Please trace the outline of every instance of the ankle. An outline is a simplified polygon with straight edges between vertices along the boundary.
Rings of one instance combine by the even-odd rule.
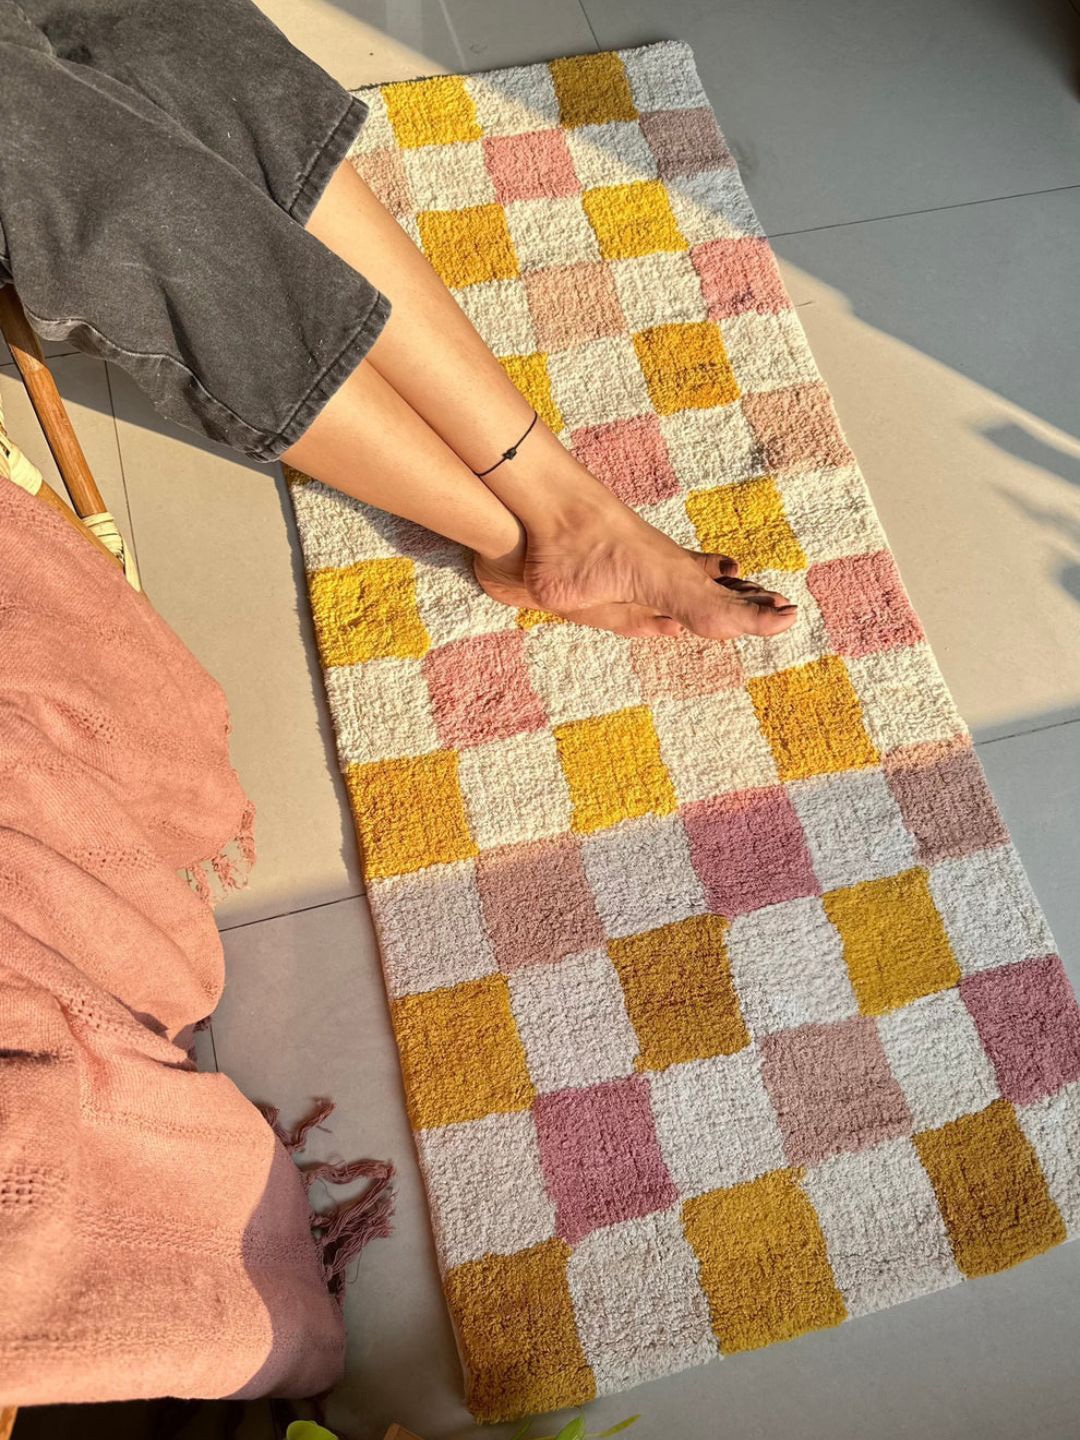
[[[511,545],[507,545],[508,535],[501,532],[498,537],[493,536],[489,544],[473,547],[476,557],[501,573],[512,574],[519,574],[522,570],[529,541],[527,529],[518,517],[512,516],[516,530],[516,537]]]
[[[541,496],[537,504],[528,506],[530,513],[519,517],[524,525],[531,546],[542,543],[547,547],[578,549],[582,543],[600,537],[609,537],[618,524],[612,513],[613,507],[620,504],[590,475],[588,484],[579,483],[568,489],[553,488]]]
[[[621,502],[574,457],[547,428],[538,424],[516,455],[481,479],[513,513],[532,539],[556,540],[573,537],[604,523],[610,525],[612,512],[626,509]]]

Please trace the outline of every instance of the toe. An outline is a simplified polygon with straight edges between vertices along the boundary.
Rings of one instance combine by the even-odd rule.
[[[747,582],[727,578],[718,585],[708,584],[687,594],[687,604],[675,612],[689,630],[706,638],[727,639],[743,634],[765,636],[777,635],[790,628],[797,618],[797,608],[780,595]]]
[[[797,618],[797,607],[786,603],[780,605],[754,600],[736,602],[741,606],[738,618],[741,633],[760,636],[777,636],[792,627]],[[775,597],[782,602],[784,597]]]
[[[738,573],[738,562],[731,557],[721,554],[710,554],[695,552],[690,552],[697,563],[701,565],[710,580],[719,580],[725,577],[735,577]]]
[[[752,581],[731,577],[722,577],[716,583],[735,594],[741,599],[785,610],[794,610],[798,607],[780,593],[769,590]]]

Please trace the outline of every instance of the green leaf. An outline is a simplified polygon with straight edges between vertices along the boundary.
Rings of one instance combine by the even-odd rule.
[[[324,1427],[313,1421],[307,1420],[301,1420],[290,1422],[286,1432],[286,1440],[337,1440],[336,1436]]]
[[[511,1438],[511,1440],[523,1440],[533,1425],[535,1417],[527,1417]]]
[[[593,1440],[604,1440],[604,1437],[609,1437],[625,1430],[637,1422],[640,1416],[636,1414],[601,1432],[597,1432]]]
[[[583,1417],[579,1416],[569,1422],[558,1433],[556,1440],[584,1440],[586,1433],[586,1424]]]

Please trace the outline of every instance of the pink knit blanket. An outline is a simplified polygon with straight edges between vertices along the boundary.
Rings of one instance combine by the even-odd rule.
[[[222,949],[209,905],[177,871],[213,856],[228,881],[227,847],[250,853],[251,811],[228,760],[226,706],[219,687],[111,563],[38,500],[0,478],[0,1403],[25,1404],[169,1395],[191,1397],[318,1392],[337,1379],[343,1360],[343,1326],[310,1225],[302,1177],[266,1121],[225,1076],[197,1073],[187,1055],[193,1025],[213,1010],[223,986]]]

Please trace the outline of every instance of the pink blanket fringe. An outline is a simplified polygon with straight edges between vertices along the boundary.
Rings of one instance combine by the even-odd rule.
[[[389,1237],[392,1232],[391,1219],[394,1207],[393,1181],[394,1167],[388,1162],[361,1159],[347,1162],[309,1162],[298,1166],[307,1196],[315,1184],[344,1185],[366,1177],[370,1183],[360,1195],[323,1211],[311,1206],[310,1219],[312,1233],[321,1251],[324,1276],[330,1293],[342,1299],[350,1265],[372,1239]],[[278,1107],[263,1104],[259,1107],[277,1138],[294,1159],[305,1147],[308,1133],[318,1127],[336,1110],[333,1101],[320,1100],[311,1114],[289,1131],[280,1124]]]

